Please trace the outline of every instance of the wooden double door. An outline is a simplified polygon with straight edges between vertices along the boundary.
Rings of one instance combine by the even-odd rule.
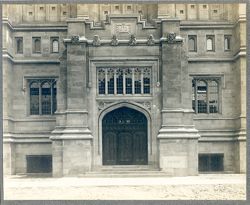
[[[122,107],[111,112],[106,115],[103,119],[102,125],[103,137],[102,141],[103,147],[103,165],[142,165],[148,163],[148,154],[147,131],[147,120],[145,116],[141,113],[133,109],[125,107]]]

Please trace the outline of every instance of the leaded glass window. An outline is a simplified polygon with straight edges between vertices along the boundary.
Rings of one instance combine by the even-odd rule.
[[[39,94],[40,90],[39,86],[40,87],[38,82],[31,82],[30,85],[30,114],[33,115],[38,115],[39,113]]]
[[[49,80],[43,79],[38,79],[36,80],[29,80],[30,96],[30,115],[50,115],[54,113],[56,111],[57,107],[56,97],[57,93],[56,82],[54,79],[47,79]]]
[[[149,67],[117,67],[115,68],[99,68],[97,69],[98,79],[98,91],[99,95],[108,95],[112,94],[117,95],[124,95],[151,94],[151,68]]]
[[[196,113],[218,113],[219,111],[219,83],[220,79],[218,78],[213,79],[211,78],[194,78],[192,82],[192,106]]]
[[[207,38],[206,43],[207,51],[214,51],[215,49],[215,44],[214,39],[215,39],[213,35],[211,35],[207,36]]]

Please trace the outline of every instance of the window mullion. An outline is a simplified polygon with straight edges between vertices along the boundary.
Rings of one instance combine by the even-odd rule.
[[[123,95],[127,94],[126,93],[126,78],[125,69],[123,69]]]
[[[41,89],[42,84],[40,81],[39,86],[39,115],[42,115],[42,87]]]
[[[53,112],[53,84],[51,81],[51,96],[50,94],[51,102],[50,100],[51,106],[51,112],[50,112],[52,116]]]
[[[197,95],[198,97],[197,92],[197,80],[195,80],[195,112],[197,115],[198,111],[198,102]]]
[[[105,70],[105,95],[109,94],[108,93],[108,77],[107,72],[108,72],[106,68]]]
[[[117,93],[117,74],[116,76],[117,72],[116,71],[118,70],[114,69],[114,95],[118,94]]]
[[[135,81],[134,74],[134,68],[132,68],[132,93],[134,96],[135,92],[135,84],[134,79]]]
[[[209,108],[209,91],[210,93],[209,85],[209,81],[205,82],[207,83],[207,113],[210,113]]]
[[[144,86],[143,77],[143,73],[144,69],[141,69],[141,94],[145,93],[144,92],[144,88],[143,90]]]

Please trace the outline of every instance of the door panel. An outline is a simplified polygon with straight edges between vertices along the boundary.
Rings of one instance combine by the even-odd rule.
[[[103,138],[103,164],[106,165],[114,165],[116,164],[116,160],[117,152],[116,154],[117,146],[116,148],[117,143],[116,140],[117,138],[115,133],[113,132],[105,132]]]
[[[133,138],[131,133],[127,132],[123,132],[123,133],[118,134],[118,164],[125,164],[123,165],[133,164]]]
[[[103,145],[103,165],[133,165],[148,164],[148,153],[147,130],[147,120],[145,116],[141,113],[137,111],[126,107],[122,107],[112,111],[106,115],[103,119],[102,123],[103,139],[102,143]]]
[[[148,154],[147,147],[147,137],[145,132],[138,132],[134,133],[134,145],[133,143],[134,149],[134,160],[136,164],[143,164],[147,163],[147,152]]]

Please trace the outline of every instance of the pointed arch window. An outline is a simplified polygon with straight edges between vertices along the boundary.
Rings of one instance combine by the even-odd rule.
[[[197,113],[218,113],[219,111],[219,92],[220,78],[194,78],[192,81],[192,104],[193,110]]]
[[[56,98],[57,92],[56,81],[53,79],[38,79],[36,80],[29,80],[29,84],[30,104],[30,115],[53,115],[57,108],[57,103]]]

